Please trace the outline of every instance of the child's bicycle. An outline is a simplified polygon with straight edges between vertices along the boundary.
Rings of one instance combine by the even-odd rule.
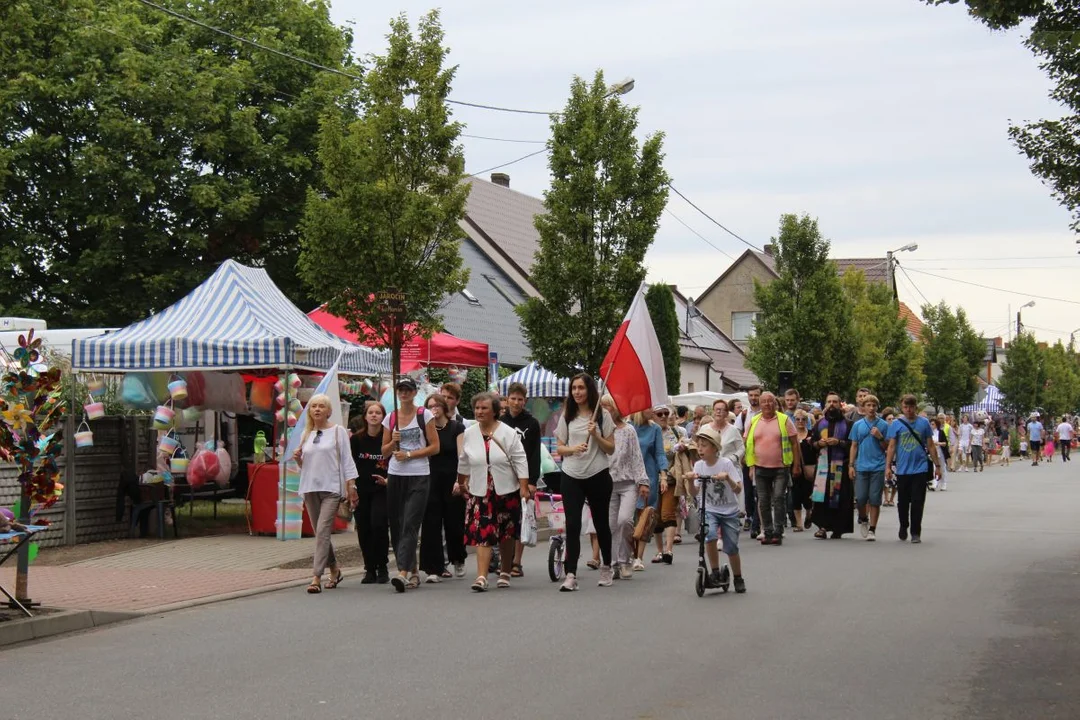
[[[554,531],[549,540],[548,567],[549,576],[552,582],[561,582],[565,577],[565,535],[566,519],[561,494],[554,494],[538,490],[535,494],[538,514],[542,513],[548,520],[548,526]],[[548,509],[542,512],[540,503],[543,499],[548,501]]]
[[[699,560],[695,582],[695,589],[698,597],[702,597],[707,589],[719,589],[726,594],[729,590],[731,575],[730,567],[727,562],[721,561],[719,583],[714,583],[709,570],[706,555],[706,546],[707,526],[705,506],[705,502],[699,502],[699,515],[700,519],[698,536],[699,544]],[[704,497],[708,482],[715,481],[711,476],[700,476],[702,497]]]

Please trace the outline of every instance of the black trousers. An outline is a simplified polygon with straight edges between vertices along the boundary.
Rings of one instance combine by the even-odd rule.
[[[432,475],[426,510],[421,529],[420,556],[420,569],[429,574],[440,574],[444,571],[443,534],[445,533],[446,556],[451,564],[465,563],[464,529],[465,501],[463,496],[453,496],[452,491],[457,475],[442,476]]]
[[[896,474],[898,497],[897,503],[900,527],[905,529],[910,528],[911,535],[921,535],[922,521],[930,476],[928,472],[907,475]]]
[[[359,544],[367,573],[386,569],[388,565],[389,537],[387,502],[387,493],[385,488],[378,488],[372,492],[360,494],[358,503],[354,513]]]
[[[389,474],[387,490],[388,512],[390,519],[390,536],[394,549],[397,570],[412,573],[417,570],[417,548],[422,521],[425,515],[430,487],[430,479],[428,475],[412,476]]]
[[[566,547],[565,570],[567,574],[577,574],[577,565],[580,554],[580,543],[582,528],[582,517],[585,504],[588,501],[604,566],[611,566],[611,554],[612,536],[609,523],[608,511],[613,487],[612,479],[608,470],[604,470],[590,477],[583,479],[574,478],[564,473],[561,484],[566,521]]]

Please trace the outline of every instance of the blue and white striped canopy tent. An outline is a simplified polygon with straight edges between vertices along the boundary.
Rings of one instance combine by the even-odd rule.
[[[525,385],[529,398],[566,398],[569,393],[569,379],[560,377],[554,373],[545,369],[535,362],[531,362],[530,364],[498,382],[498,387],[501,394],[505,395],[511,383],[519,382]]]
[[[390,375],[390,354],[343,340],[320,327],[288,300],[263,269],[248,267],[227,259],[209,278],[183,298],[157,314],[112,333],[72,342],[73,369],[99,372],[221,370],[233,369],[290,368],[319,372],[329,370],[343,350],[339,373],[361,375]]]
[[[967,413],[985,412],[988,413],[997,413],[1001,411],[1001,401],[1004,396],[995,385],[988,385],[983,396],[979,401],[962,407],[960,412]]]

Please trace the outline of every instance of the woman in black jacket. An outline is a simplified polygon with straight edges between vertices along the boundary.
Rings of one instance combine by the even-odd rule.
[[[453,576],[463,577],[466,554],[464,542],[465,497],[453,494],[458,472],[458,436],[464,432],[464,423],[460,420],[450,419],[448,403],[441,395],[431,395],[426,399],[427,421],[434,423],[439,436],[440,452],[430,457],[430,489],[426,511],[421,528],[420,567],[426,574],[426,583],[436,583]],[[444,563],[443,540],[445,531],[446,558],[454,567],[453,575]]]
[[[356,485],[359,500],[354,512],[356,528],[365,566],[365,575],[360,584],[385,583],[389,582],[388,568],[389,532],[387,504],[387,460],[382,454],[384,408],[378,402],[370,401],[365,404],[363,417],[354,419],[352,436],[350,440],[351,451],[359,474]]]

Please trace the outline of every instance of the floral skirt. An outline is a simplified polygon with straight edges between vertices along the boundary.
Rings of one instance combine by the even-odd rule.
[[[465,544],[471,546],[496,546],[502,542],[517,540],[519,536],[519,526],[521,515],[521,498],[518,490],[506,495],[496,495],[492,478],[489,474],[487,494],[481,498],[469,493],[467,498],[465,520]]]

